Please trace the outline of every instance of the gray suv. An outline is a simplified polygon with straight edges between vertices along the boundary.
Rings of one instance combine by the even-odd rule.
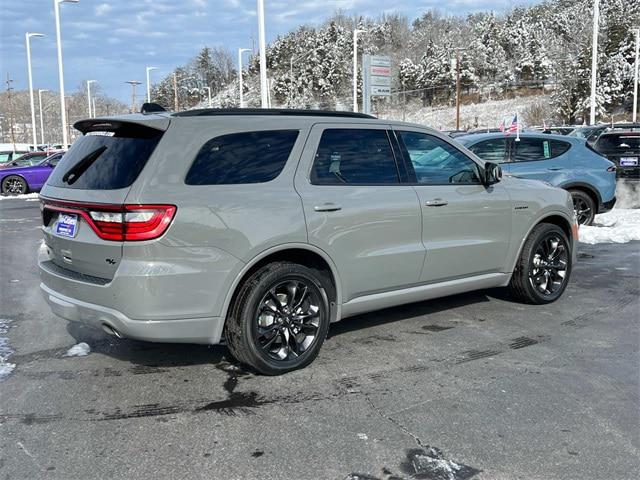
[[[509,286],[517,299],[538,305],[558,299],[567,285],[575,255],[577,228],[570,194],[542,182],[501,177],[500,166],[482,160],[446,136],[418,125],[380,120],[360,114],[285,110],[207,110],[173,113],[137,114],[79,121],[74,126],[83,133],[56,168],[41,193],[44,241],[39,252],[41,288],[54,313],[68,320],[88,323],[116,336],[159,342],[220,343],[224,337],[233,356],[264,374],[280,374],[309,364],[317,355],[332,322],[369,311],[478,289]]]

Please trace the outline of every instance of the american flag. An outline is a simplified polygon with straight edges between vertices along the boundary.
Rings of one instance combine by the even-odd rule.
[[[516,114],[513,119],[510,126],[507,131],[508,134],[518,132],[518,119],[517,114]]]

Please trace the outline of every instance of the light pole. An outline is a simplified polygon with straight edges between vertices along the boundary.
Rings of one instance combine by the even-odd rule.
[[[590,112],[590,124],[595,125],[596,107],[597,65],[598,36],[599,28],[599,0],[594,0],[593,34],[592,43],[592,60],[591,83]]]
[[[93,118],[95,112],[92,113],[91,89],[91,84],[96,82],[96,80],[88,80],[86,81],[87,87],[87,94],[88,110],[89,118]]]
[[[242,55],[244,52],[251,51],[251,49],[245,48],[238,48],[238,71],[239,93],[239,104],[240,108],[244,108],[243,93],[243,82]]]
[[[64,78],[62,56],[62,48],[60,28],[60,3],[78,3],[80,0],[53,0],[54,4],[54,7],[56,30],[58,65],[61,115],[61,126],[63,138],[63,149],[66,150],[68,144],[67,121],[64,86]]]
[[[640,28],[636,28],[635,31],[636,35],[635,56],[635,61],[634,66],[635,70],[634,83],[634,94],[633,107],[632,120],[634,123],[637,121],[638,101],[638,94],[639,72],[639,61],[640,39]]]
[[[353,34],[353,111],[358,112],[357,87],[357,39],[359,33],[363,33],[367,30],[359,29],[354,29]]]
[[[37,150],[37,137],[36,126],[35,111],[33,90],[32,71],[31,57],[30,40],[31,37],[43,37],[44,35],[40,33],[29,33],[25,33],[25,38],[27,55],[28,75],[29,87],[30,101],[32,124],[33,141],[33,145],[34,151]]]
[[[43,114],[42,101],[42,92],[45,92],[49,90],[43,89],[38,89],[38,97],[39,105],[40,119],[41,139],[41,143],[43,144],[45,143],[44,126]]]
[[[135,109],[136,89],[137,85],[139,85],[143,82],[132,80],[131,81],[127,81],[124,83],[130,84],[132,88],[132,96],[131,113],[135,113]]]
[[[268,90],[266,56],[265,28],[264,9],[264,0],[257,0],[257,4],[259,29],[259,41],[260,75],[261,103],[262,108],[268,108]]]
[[[211,92],[211,88],[208,86],[203,87],[207,90],[208,98],[208,107],[211,108],[212,106]]]
[[[146,66],[146,81],[147,99],[147,103],[151,103],[150,84],[150,72],[157,69],[157,67],[150,66]]]

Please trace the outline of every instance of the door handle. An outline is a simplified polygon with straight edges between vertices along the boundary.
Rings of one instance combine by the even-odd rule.
[[[437,207],[449,205],[447,201],[440,198],[435,198],[437,199],[430,200],[425,202],[425,206],[433,207]]]
[[[561,167],[551,167],[547,169],[550,171],[559,171],[564,169]]]
[[[341,210],[341,206],[338,205],[334,203],[328,202],[321,205],[316,205],[313,209],[317,212],[330,212],[337,211]]]

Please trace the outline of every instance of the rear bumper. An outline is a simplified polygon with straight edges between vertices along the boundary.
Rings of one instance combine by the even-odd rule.
[[[615,196],[612,199],[606,202],[601,202],[598,209],[598,213],[604,213],[609,211],[612,210],[617,200]]]
[[[221,317],[146,321],[132,320],[119,311],[102,306],[81,301],[61,294],[41,283],[40,288],[53,313],[60,317],[72,322],[78,322],[102,329],[109,333],[122,337],[154,342],[191,343],[211,344],[219,342],[224,322]]]

